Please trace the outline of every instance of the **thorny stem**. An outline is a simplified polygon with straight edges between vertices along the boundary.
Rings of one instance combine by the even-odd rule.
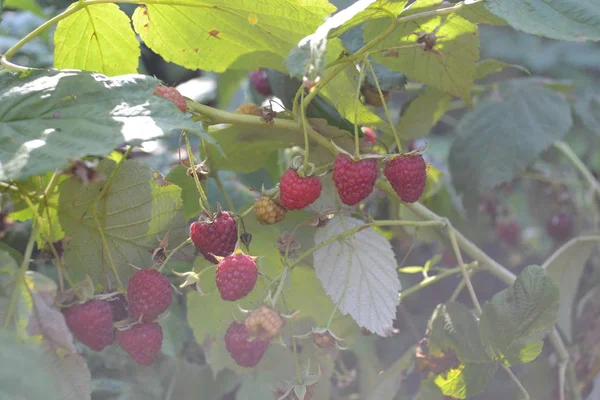
[[[175,248],[169,252],[169,253],[162,264],[161,265],[158,270],[162,272],[163,269],[168,263],[173,256],[181,249],[187,245],[191,244],[192,243],[192,239],[188,237],[188,238],[181,243]]]
[[[188,134],[184,131],[183,135],[185,139],[187,154],[188,152],[188,157],[192,171],[193,176],[200,198],[199,205],[200,203],[201,210],[207,212],[212,216],[212,211],[210,205],[202,187],[195,168],[194,156]]]
[[[384,109],[385,114],[391,129],[397,145],[398,149],[398,153],[403,153],[402,147],[401,140],[395,127],[395,125],[391,117],[387,104],[376,75],[374,70],[370,62],[365,57],[365,62],[368,67],[370,71],[374,81]]]

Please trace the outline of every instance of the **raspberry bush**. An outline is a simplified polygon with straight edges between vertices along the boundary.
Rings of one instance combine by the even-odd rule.
[[[1,398],[120,399],[143,394],[144,399],[232,398],[317,399],[596,399],[599,364],[597,350],[599,265],[598,148],[598,51],[600,11],[588,0],[530,0],[526,7],[514,0],[352,0],[126,1],[85,0],[73,2],[0,1],[0,35],[14,35],[0,42],[0,349],[3,356]],[[516,43],[534,43],[525,52]]]

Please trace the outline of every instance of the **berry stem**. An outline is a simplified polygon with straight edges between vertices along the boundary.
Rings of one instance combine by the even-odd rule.
[[[294,356],[294,363],[295,367],[296,381],[299,385],[303,383],[302,374],[300,369],[299,360],[295,335],[295,322],[294,318],[290,318],[290,328],[292,341],[292,345]],[[289,309],[282,293],[282,302],[284,307],[285,313],[289,315]]]
[[[385,114],[395,139],[398,149],[398,153],[402,154],[403,152],[401,140],[396,129],[390,113],[384,96],[382,91],[378,80],[374,70],[370,62],[365,57],[364,61],[369,69],[373,79],[384,109]]]
[[[169,253],[161,265],[158,269],[159,272],[162,272],[163,269],[168,263],[174,254],[187,245],[191,244],[193,240],[189,237],[181,243]]]
[[[217,186],[224,198],[226,204],[228,208],[231,212],[235,213],[235,209],[233,203],[224,187],[223,183],[218,174],[218,170],[215,168],[211,157],[209,148],[206,145],[206,140],[201,140],[202,147],[207,161],[208,162],[208,166],[210,173],[210,177],[213,178]]]
[[[187,131],[184,131],[183,135],[185,139],[186,144],[186,148],[188,155],[188,159],[190,163],[190,167],[192,168],[192,172],[195,183],[200,196],[199,202],[201,210],[207,212],[212,216],[212,211],[209,203],[201,184],[199,179],[195,168],[194,157],[191,145]]]
[[[304,177],[308,170],[309,150],[309,138],[307,126],[308,123],[306,117],[306,110],[304,105],[305,97],[304,92],[302,92],[301,97],[301,106],[300,113],[301,123],[303,131],[305,148],[304,152],[303,175]]]
[[[278,278],[278,285],[275,293],[271,301],[273,307],[275,307],[279,296],[280,295],[282,294],[283,288],[290,272],[290,267],[288,267],[284,266],[284,268],[282,272]]]
[[[354,158],[359,160],[360,154],[359,136],[358,129],[359,131],[358,124],[358,108],[360,101],[361,88],[365,77],[365,65],[366,59],[360,64],[359,69],[360,71],[356,93],[355,102],[355,108],[354,131],[354,141],[355,147]]]

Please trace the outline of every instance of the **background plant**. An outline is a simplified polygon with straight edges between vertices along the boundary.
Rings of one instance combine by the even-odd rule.
[[[11,40],[2,57],[0,100],[0,235],[2,345],[11,384],[1,386],[8,397],[26,393],[33,398],[199,398],[265,398],[293,390],[299,398],[310,392],[314,398],[493,398],[592,398],[598,351],[594,338],[597,294],[597,151],[598,93],[593,71],[597,69],[600,14],[591,0],[531,1],[528,8],[512,0],[432,1],[186,1],[182,2],[85,0],[53,9],[32,2],[6,1],[7,10],[24,8],[40,16],[39,25]],[[58,307],[65,297],[124,290],[136,267],[148,268],[153,264],[182,289],[161,324],[165,336],[160,360],[151,367],[134,368],[117,346],[96,353],[75,346]],[[261,274],[251,294],[236,303],[221,300],[211,264],[190,247],[188,220],[218,209],[217,203],[239,217],[239,233],[251,234],[250,244],[238,246],[255,257]],[[338,152],[384,157],[416,149],[424,152],[428,165],[426,190],[419,203],[402,203],[381,173],[374,193],[355,208],[340,203],[328,173]],[[306,174],[313,166],[324,187],[321,196],[308,210],[287,212],[283,223],[261,226],[251,212],[260,187],[270,193],[290,164],[298,164]],[[264,304],[289,317],[259,364],[251,370],[238,367],[228,353],[223,338],[230,323]],[[160,83],[152,71],[154,55],[185,68],[213,72],[178,87],[188,97],[186,114],[154,92]],[[261,67],[249,95],[264,107],[249,113],[234,112],[239,82]],[[14,36],[10,21],[25,16],[8,11],[0,28]],[[217,103],[206,89],[216,79]],[[505,43],[512,40],[524,42],[519,48]],[[163,71],[162,76],[172,84],[176,79]],[[162,153],[148,145],[162,142]],[[480,46],[480,40],[501,45]]]

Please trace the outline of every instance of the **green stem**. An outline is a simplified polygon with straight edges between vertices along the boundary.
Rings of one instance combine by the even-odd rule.
[[[446,222],[441,220],[431,221],[418,221],[396,220],[373,220],[368,223],[373,226],[383,227],[386,226],[400,226],[423,227],[438,227],[445,226]]]
[[[308,123],[306,117],[306,110],[304,106],[305,97],[302,91],[301,97],[301,101],[300,118],[303,131],[304,139],[304,156],[303,171],[305,177],[308,172],[309,148]]]
[[[464,282],[469,292],[472,301],[474,305],[478,315],[481,315],[482,309],[479,301],[474,290],[471,280],[463,259],[456,237],[456,230],[448,224],[448,235],[450,239],[454,253],[458,263],[461,268]]]
[[[188,238],[185,240],[172,250],[170,252],[161,265],[158,270],[162,272],[163,269],[168,263],[174,254],[178,252],[179,250],[187,245],[192,243],[192,242],[191,238]]]
[[[455,275],[462,272],[462,267],[454,267],[456,268],[447,269],[440,273],[429,277],[424,279],[419,283],[401,291],[399,294],[400,301],[406,297],[411,295],[430,285],[439,281],[447,277]],[[475,266],[475,263],[472,263],[468,266]]]
[[[364,65],[366,61],[366,58],[362,64],[360,68],[360,72],[356,91],[355,104],[354,132],[354,136],[355,150],[354,157],[359,160],[360,155],[360,151],[358,127],[358,106],[360,103],[360,99],[361,89],[365,75]]]
[[[212,211],[209,203],[201,184],[196,171],[195,166],[194,157],[191,145],[188,134],[184,131],[183,135],[185,140],[186,145],[186,149],[188,153],[188,159],[190,163],[192,170],[193,177],[200,197],[199,203],[202,211],[207,211],[212,217]]]
[[[371,224],[367,224],[363,225],[360,225],[342,233],[332,237],[309,249],[304,252],[289,265],[290,269],[297,265],[300,261],[314,253],[315,251],[339,240],[352,236],[358,232],[365,229],[369,228]]]
[[[401,140],[396,129],[390,113],[384,96],[374,70],[370,62],[365,58],[365,61],[371,73],[372,77],[374,81],[384,109],[385,114],[394,137],[398,148],[398,153],[403,153],[402,147]]]
[[[566,143],[562,141],[559,141],[554,144],[554,147],[563,153],[563,154],[584,177],[588,183],[591,189],[595,191],[596,195],[600,195],[600,184],[586,166],[581,160],[573,151],[571,147]]]
[[[22,262],[15,281],[15,287],[12,292],[10,302],[7,309],[6,314],[4,321],[3,328],[8,329],[16,306],[18,290],[17,291],[17,286],[24,283],[25,275],[28,269],[31,257],[35,243],[35,239],[37,232],[37,224],[35,220],[34,220],[29,238],[26,247]]]
[[[529,400],[530,396],[526,389],[520,381],[507,365],[501,363],[502,368],[504,369],[509,376],[517,386],[521,392],[524,398],[524,400]]]
[[[206,140],[201,140],[202,147],[207,161],[210,172],[210,175],[214,180],[225,201],[228,208],[231,212],[235,213],[235,208],[223,184],[223,183],[218,174],[218,170],[215,168],[210,155],[209,149],[206,145]]]

